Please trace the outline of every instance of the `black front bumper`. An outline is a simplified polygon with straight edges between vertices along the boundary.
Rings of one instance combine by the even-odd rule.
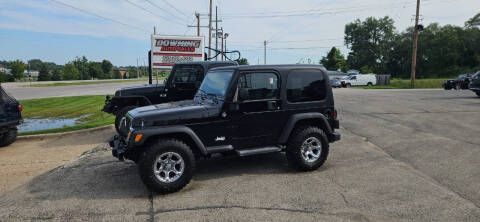
[[[112,103],[112,99],[107,95],[105,99],[105,104],[103,108],[102,109],[103,112],[106,112],[112,114],[113,112],[114,105]]]
[[[116,135],[109,140],[109,144],[112,149],[112,155],[122,161],[124,160],[124,156],[127,149],[127,144],[124,139],[123,139],[117,135]]]

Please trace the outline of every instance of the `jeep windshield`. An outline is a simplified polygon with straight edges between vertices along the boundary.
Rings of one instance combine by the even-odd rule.
[[[234,72],[233,70],[215,71],[208,72],[199,89],[195,98],[199,98],[203,100],[207,98],[213,97],[215,99],[223,98],[225,94],[230,82]]]

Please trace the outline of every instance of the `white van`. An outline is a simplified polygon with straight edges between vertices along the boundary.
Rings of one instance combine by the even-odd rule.
[[[343,79],[342,80],[342,85],[343,87],[360,86],[372,86],[377,84],[376,78],[375,74],[356,74],[358,75],[354,75],[348,76]]]

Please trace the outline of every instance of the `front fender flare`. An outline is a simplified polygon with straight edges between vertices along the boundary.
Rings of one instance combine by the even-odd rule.
[[[318,119],[323,122],[327,135],[331,134],[333,131],[326,117],[321,113],[302,113],[298,114],[295,114],[291,116],[285,125],[281,134],[279,141],[280,144],[284,144],[288,141],[289,137],[295,126],[298,121],[306,119]]]
[[[142,139],[138,142],[132,142],[135,146],[139,146],[144,144],[147,139],[151,137],[156,136],[166,135],[174,133],[180,133],[185,134],[190,137],[198,148],[198,149],[202,154],[206,156],[208,154],[206,149],[203,143],[193,130],[188,127],[184,126],[170,126],[168,127],[161,127],[139,130],[134,132],[134,134],[143,134],[143,135]]]

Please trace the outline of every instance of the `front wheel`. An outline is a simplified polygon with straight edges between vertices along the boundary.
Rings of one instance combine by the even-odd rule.
[[[311,171],[317,169],[324,164],[327,158],[329,151],[329,146],[327,138],[323,130],[313,126],[305,126],[297,129],[293,132],[292,137],[287,145],[286,154],[287,159],[290,165],[294,168],[301,171]]]
[[[455,90],[460,90],[461,88],[461,86],[458,82],[455,86]]]
[[[367,86],[373,86],[373,85],[370,81],[369,83],[368,81]]]
[[[139,162],[139,169],[142,180],[146,186],[155,191],[162,194],[172,193],[182,189],[184,187],[190,182],[195,168],[195,157],[190,147],[180,140],[172,139],[162,139],[152,144],[142,155]]]
[[[346,88],[350,88],[351,86],[350,82],[349,84],[348,82],[346,85]]]
[[[137,107],[134,106],[127,106],[123,108],[118,112],[116,113],[115,122],[115,128],[118,134],[120,134],[119,127],[120,122],[121,120],[128,112],[129,111]]]
[[[12,128],[11,128],[7,131],[1,135],[0,142],[0,147],[4,147],[9,145],[13,143],[16,139],[17,137],[18,131],[16,127]]]

